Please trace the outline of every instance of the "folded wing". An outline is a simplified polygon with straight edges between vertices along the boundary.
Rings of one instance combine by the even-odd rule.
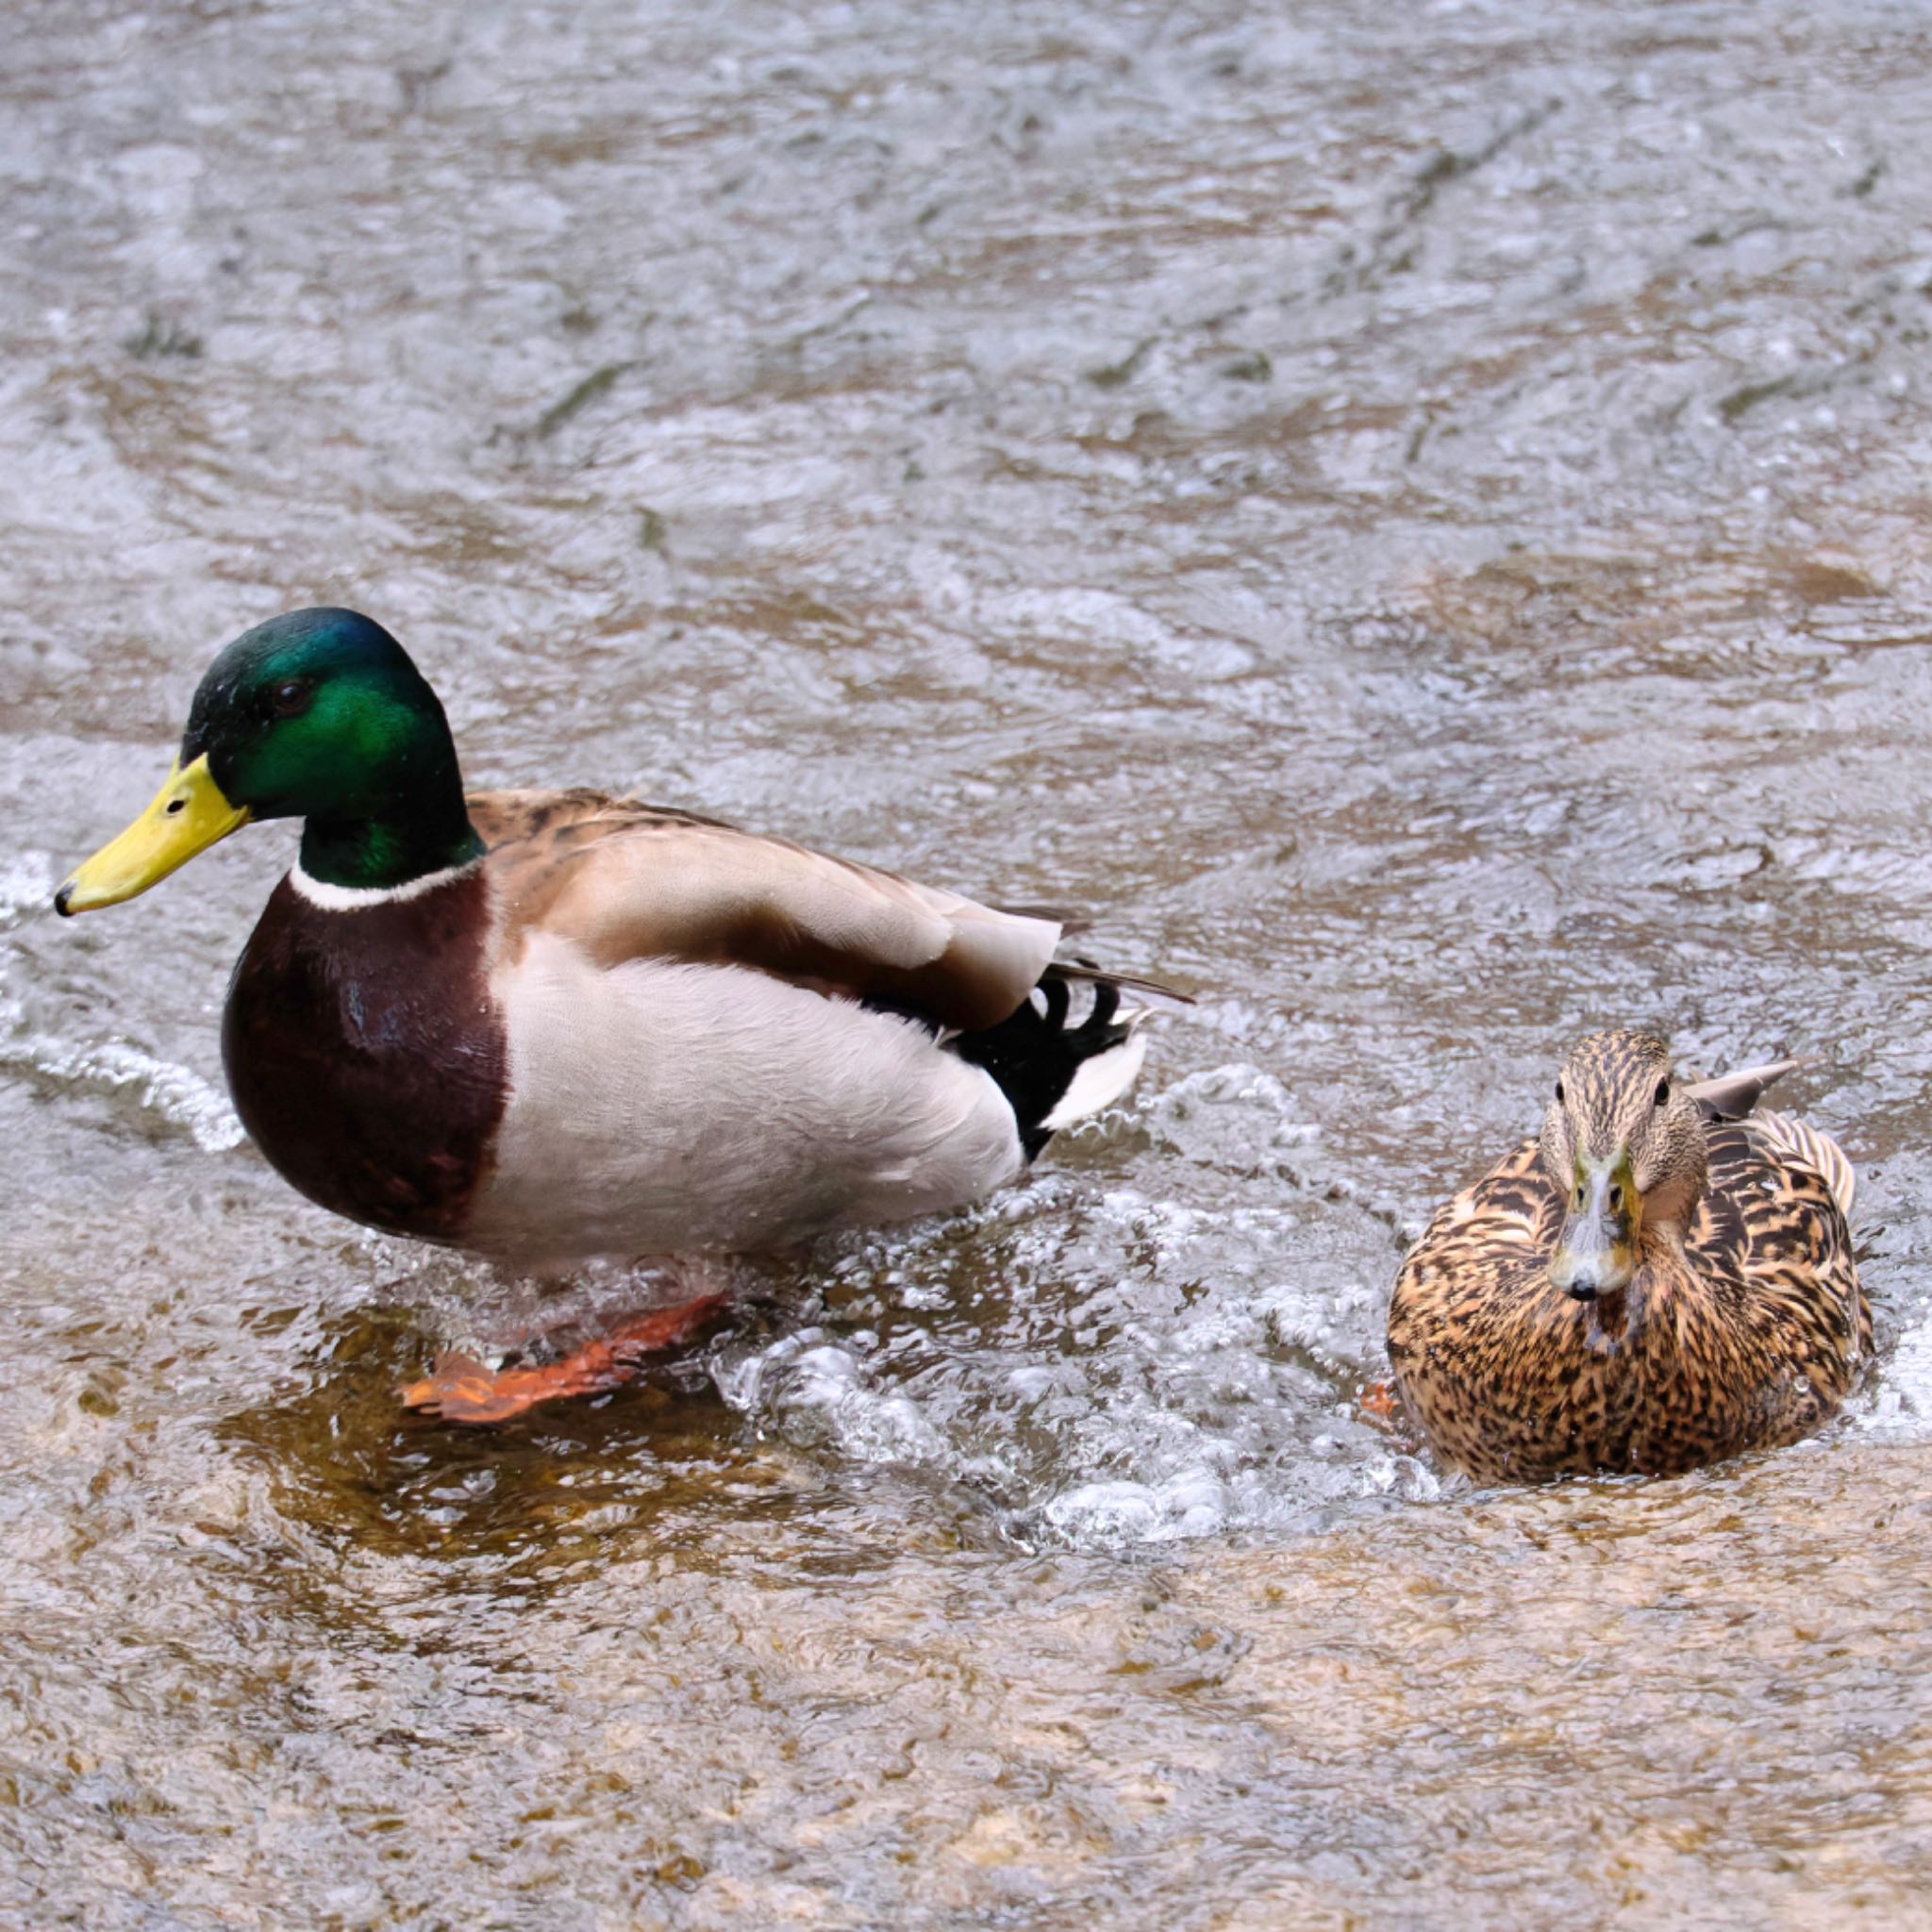
[[[748,967],[823,991],[867,1001],[962,1031],[992,1026],[1018,1008],[1052,960],[1061,926],[1051,919],[997,911],[953,892],[696,816],[580,791],[480,793],[469,798],[471,815],[491,852],[486,862],[503,908],[505,952],[511,957],[533,929],[568,939],[600,965],[650,958]]]

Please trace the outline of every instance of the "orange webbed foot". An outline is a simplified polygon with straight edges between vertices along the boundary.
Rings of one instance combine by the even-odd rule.
[[[1393,1434],[1397,1430],[1401,1416],[1400,1406],[1391,1379],[1383,1378],[1371,1382],[1364,1382],[1357,1392],[1357,1408],[1363,1421],[1386,1433]]]
[[[519,1366],[492,1372],[473,1355],[454,1351],[439,1357],[426,1378],[402,1385],[397,1392],[405,1407],[447,1422],[488,1425],[510,1420],[545,1402],[607,1391],[635,1379],[647,1357],[682,1343],[726,1303],[724,1295],[709,1294],[681,1305],[646,1311],[555,1361],[535,1367]]]

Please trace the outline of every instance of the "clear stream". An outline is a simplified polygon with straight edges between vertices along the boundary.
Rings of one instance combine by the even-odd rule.
[[[1878,0],[1228,5],[425,5],[14,0],[0,58],[0,1128],[7,1374],[0,1436],[0,1922],[109,1928],[1270,1928],[1932,1925],[1932,16]],[[447,1341],[568,1311],[309,1209],[244,1144],[222,1092],[216,1022],[226,972],[293,839],[256,829],[132,907],[61,924],[50,887],[150,795],[208,655],[251,621],[314,600],[365,607],[409,642],[449,701],[472,783],[595,782],[741,820],[1003,899],[1087,908],[1091,950],[1198,992],[1158,1033],[1140,1095],[984,1209],[749,1277],[741,1311],[634,1393],[480,1436],[404,1417],[391,1391]],[[1791,1095],[1854,1153],[1881,1356],[1843,1419],[1815,1442],[1681,1480],[1478,1493],[1357,1419],[1399,1251],[1434,1202],[1533,1124],[1565,1041],[1612,1019],[1666,1026],[1694,1066],[1814,1053]]]

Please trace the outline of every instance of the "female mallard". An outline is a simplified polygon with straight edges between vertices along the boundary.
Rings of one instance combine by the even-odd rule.
[[[893,1222],[960,1206],[1020,1175],[1054,1131],[1116,1100],[1137,1073],[1144,1044],[1120,1013],[1117,977],[1053,964],[1061,927],[689,814],[581,791],[464,794],[443,708],[403,649],[379,625],[346,609],[287,614],[250,630],[220,653],[196,691],[175,769],[144,814],[59,887],[56,907],[66,915],[131,898],[251,819],[303,818],[299,860],[275,890],[231,978],[222,1035],[226,1075],[241,1120],[279,1174],[323,1207],[378,1229],[458,1246],[521,1272],[553,1269],[595,1257],[772,1250],[851,1224]],[[579,1360],[550,1375],[432,1391],[445,1412],[496,1416],[587,1381]],[[1069,977],[1094,981],[1091,1011],[1069,1025]],[[639,1332],[662,1341],[662,1313]]]
[[[1836,1411],[1871,1341],[1870,1312],[1858,1282],[1847,1223],[1855,1188],[1851,1163],[1827,1135],[1783,1115],[1744,1116],[1790,1061],[1698,1084],[1675,1084],[1665,1041],[1620,1029],[1590,1036],[1570,1052],[1540,1135],[1440,1209],[1401,1269],[1392,1295],[1387,1341],[1398,1393],[1437,1452],[1481,1481],[1533,1480],[1587,1472],[1674,1473],[1747,1449],[1789,1443]]]

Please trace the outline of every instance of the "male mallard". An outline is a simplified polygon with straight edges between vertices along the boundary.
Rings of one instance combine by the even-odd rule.
[[[1871,1342],[1871,1316],[1857,1275],[1847,1224],[1855,1178],[1842,1150],[1823,1132],[1783,1115],[1747,1117],[1766,1085],[1798,1062],[1788,1061],[1700,1084],[1676,1083],[1664,1040],[1620,1029],[1589,1036],[1570,1052],[1538,1138],[1529,1140],[1440,1210],[1401,1268],[1392,1295],[1387,1341],[1398,1393],[1438,1453],[1482,1481],[1532,1480],[1591,1471],[1670,1474],[1751,1448],[1791,1442],[1834,1414]]]
[[[299,859],[272,894],[230,981],[223,1031],[224,1060],[238,1114],[272,1165],[310,1200],[369,1226],[464,1248],[518,1271],[549,1271],[591,1257],[772,1250],[853,1224],[894,1222],[960,1206],[1019,1176],[1054,1131],[1115,1101],[1137,1074],[1144,1044],[1119,1010],[1118,977],[1053,963],[1061,927],[706,819],[580,790],[464,794],[443,708],[398,642],[366,616],[328,608],[282,615],[224,648],[198,687],[175,770],[144,814],[59,887],[55,905],[65,915],[130,899],[251,819],[303,818]],[[446,1412],[497,1415],[586,1382],[580,1360],[546,1379],[432,1391]],[[1094,982],[1087,1018],[1068,1024],[1071,977]],[[640,1333],[665,1339],[662,1312]]]

